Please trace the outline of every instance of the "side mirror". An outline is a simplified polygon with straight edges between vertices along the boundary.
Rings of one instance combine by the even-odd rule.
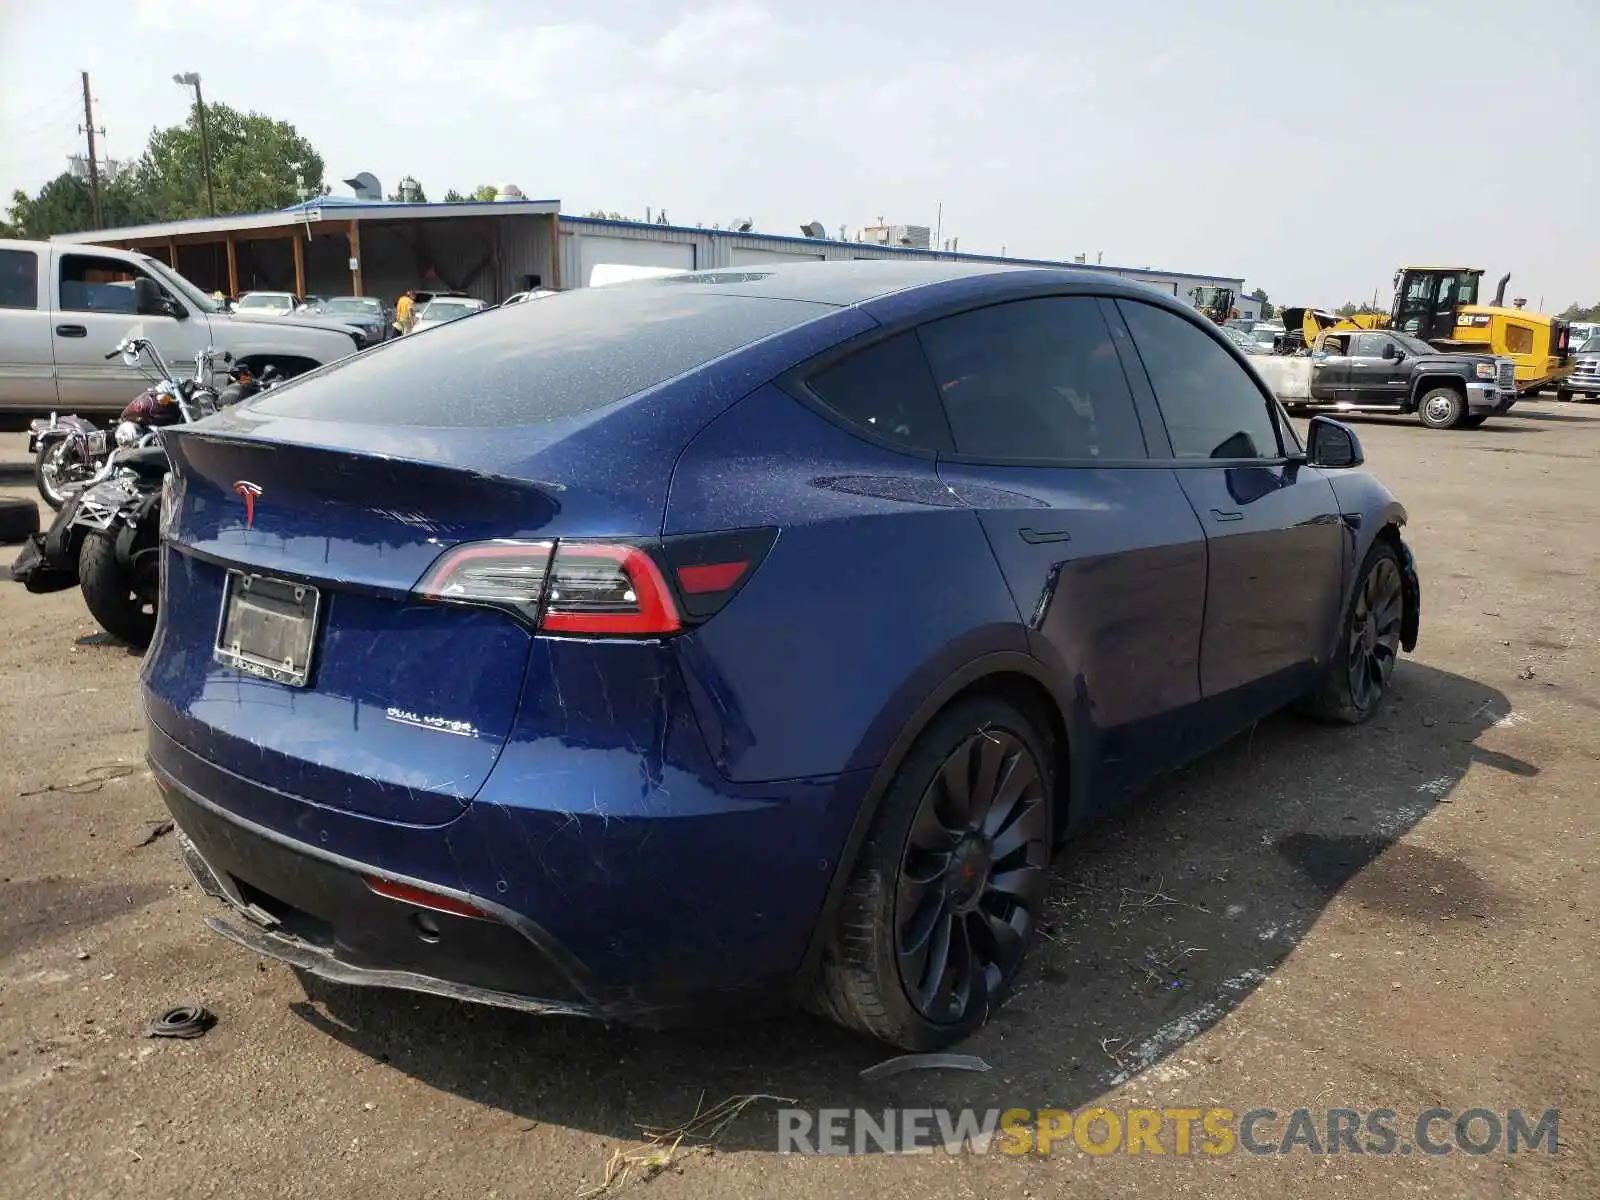
[[[140,276],[134,280],[135,312],[141,316],[166,316],[181,320],[187,317],[187,310],[164,291],[161,287],[148,277]]]
[[[1399,351],[1397,346],[1391,342],[1386,342],[1383,348],[1381,357],[1386,360],[1397,360],[1399,356]]]
[[[1309,423],[1307,439],[1307,461],[1313,466],[1329,469],[1346,469],[1364,464],[1364,453],[1355,431],[1344,423],[1325,416],[1313,416]]]

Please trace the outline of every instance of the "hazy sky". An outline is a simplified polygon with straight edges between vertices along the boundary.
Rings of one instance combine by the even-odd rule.
[[[200,70],[207,97],[292,122],[326,157],[330,182],[370,169],[388,189],[409,172],[437,199],[449,188],[511,182],[574,213],[598,207],[642,215],[647,204],[686,224],[753,217],[759,230],[794,234],[805,220],[855,229],[878,218],[933,226],[942,201],[944,234],[966,250],[1048,257],[1103,253],[1106,263],[1242,275],[1280,301],[1324,304],[1388,293],[1392,269],[1403,262],[1467,264],[1514,276],[1511,292],[1551,308],[1600,299],[1600,198],[1593,161],[1600,129],[1600,0],[1292,3],[1040,0],[981,5],[946,0],[615,2],[594,6],[511,0],[260,0],[246,5],[177,0],[0,1],[0,195],[39,186],[82,144],[79,70],[90,70],[110,156],[137,156],[151,127],[183,120],[187,98],[170,75]]]

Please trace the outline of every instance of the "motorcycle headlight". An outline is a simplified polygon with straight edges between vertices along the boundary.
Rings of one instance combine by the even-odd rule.
[[[1483,380],[1494,380],[1496,377],[1496,365],[1481,363],[1475,365],[1475,373],[1477,378]]]
[[[122,421],[116,427],[114,433],[114,439],[118,447],[127,448],[136,445],[142,436],[142,431],[139,425],[131,421]]]

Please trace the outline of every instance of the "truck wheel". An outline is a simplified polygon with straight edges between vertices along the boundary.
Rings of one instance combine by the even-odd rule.
[[[0,499],[0,543],[22,542],[40,530],[38,505],[31,499],[4,497]]]
[[[80,551],[79,572],[81,590],[90,613],[103,628],[114,637],[140,649],[148,648],[156,623],[154,605],[147,606],[135,590],[133,580],[117,560],[115,541],[105,534],[91,533],[86,538]]]
[[[1418,417],[1426,427],[1438,429],[1452,429],[1458,427],[1466,415],[1466,406],[1463,394],[1450,387],[1436,387],[1424,394],[1418,405]]]
[[[1574,397],[1574,393],[1570,390],[1558,388],[1556,393],[1556,397],[1559,402],[1568,402],[1572,401]]]

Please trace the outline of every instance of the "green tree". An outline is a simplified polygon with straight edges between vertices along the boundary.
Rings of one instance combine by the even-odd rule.
[[[60,233],[83,231],[94,228],[92,196],[89,183],[68,173],[64,173],[45,183],[36,196],[30,197],[20,190],[14,191],[5,224],[19,237],[41,239]],[[115,180],[101,183],[102,227],[115,227],[158,219],[126,175]]]
[[[447,191],[443,198],[443,202],[448,203],[458,203],[467,201],[470,198],[452,188]]]
[[[1592,305],[1586,306],[1574,303],[1559,314],[1561,319],[1568,321],[1580,321],[1589,322],[1600,321],[1600,301]]]
[[[1251,293],[1251,297],[1261,303],[1261,319],[1266,322],[1272,319],[1277,310],[1269,301],[1268,295],[1262,288],[1258,287]]]
[[[1384,310],[1376,308],[1369,302],[1346,302],[1334,311],[1340,316],[1348,318],[1358,314],[1369,313],[1379,313]]]
[[[499,195],[499,186],[491,184],[484,184],[476,187],[471,198],[478,201],[493,201]]]
[[[242,113],[227,105],[218,103],[206,105],[210,158],[218,216],[282,209],[322,190],[324,167],[323,159],[293,125],[255,112]],[[197,116],[192,110],[187,123],[152,132],[146,151],[129,172],[131,185],[158,221],[207,215],[207,197]]]
[[[628,220],[632,219],[617,211],[609,211],[598,209],[586,212],[584,216],[589,218],[619,220]]]

